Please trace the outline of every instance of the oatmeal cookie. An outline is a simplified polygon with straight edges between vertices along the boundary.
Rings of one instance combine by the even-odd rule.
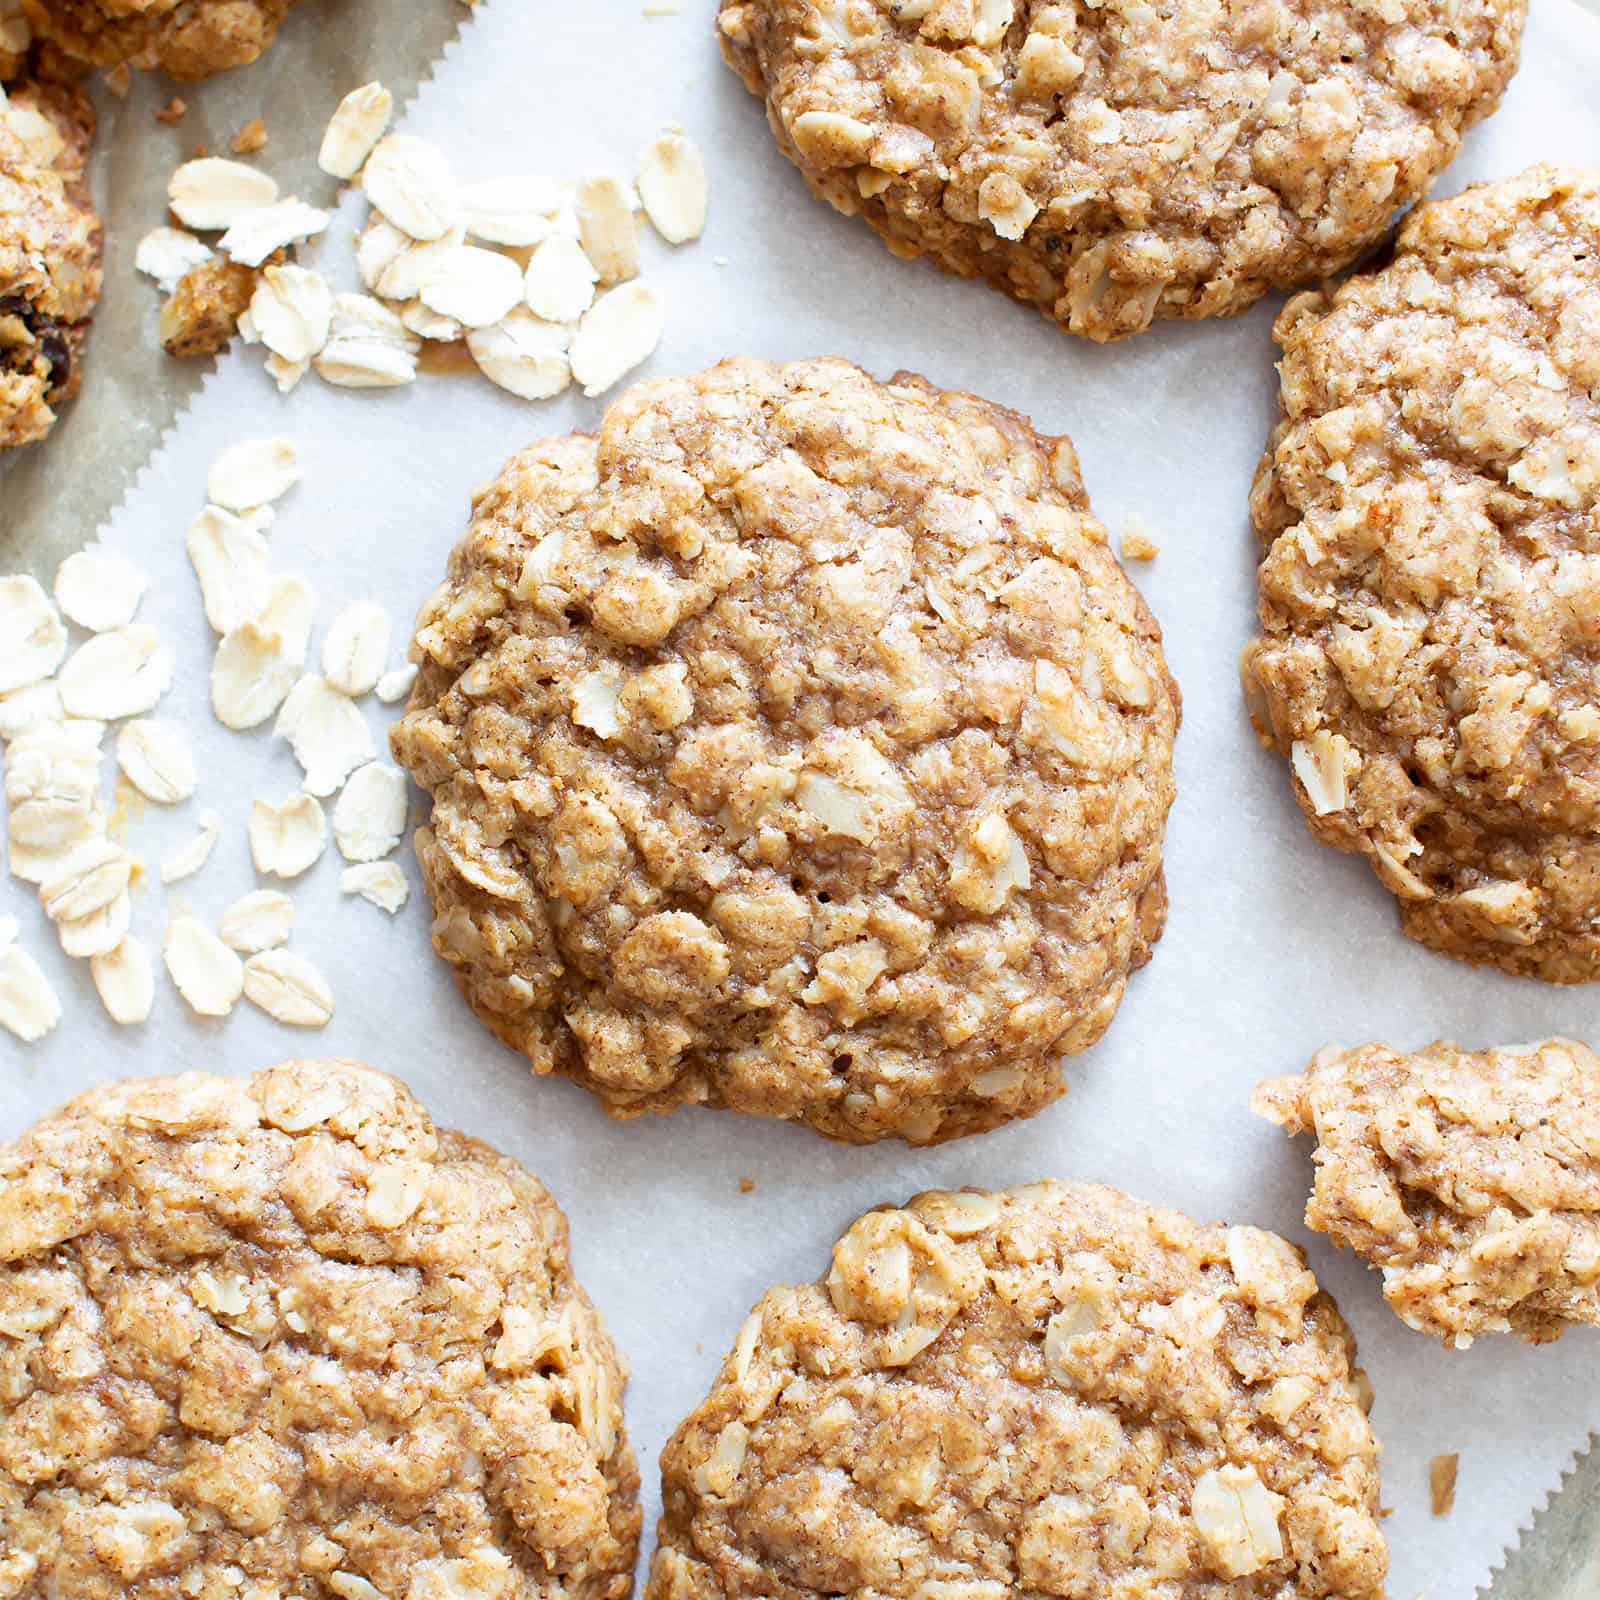
[[[101,287],[102,229],[89,197],[85,169],[94,127],[94,110],[79,89],[58,83],[23,79],[0,90],[0,450],[44,439],[54,424],[59,407],[75,396],[81,383],[81,354]]]
[[[434,800],[416,847],[435,910],[433,939],[478,1015],[540,1072],[570,1075],[623,1115],[697,1102],[803,1121],[835,1139],[938,1141],[1036,1112],[1063,1092],[1058,1059],[1098,1038],[1165,922],[1161,853],[1179,703],[1152,618],[1110,553],[1068,440],[1042,437],[1019,415],[905,375],[884,386],[839,359],[780,365],[744,360],[633,389],[609,410],[599,434],[536,443],[478,496],[471,528],[419,620],[413,652],[421,671],[392,749]]]
[[[1077,333],[1102,341],[1139,331],[1158,319],[1235,314],[1266,293],[1340,270],[1382,236],[1398,208],[1418,199],[1457,151],[1463,131],[1494,109],[1516,65],[1527,0],[1397,0],[1385,6],[1290,0],[1224,6],[1120,0],[1083,5],[1009,0],[720,0],[723,54],[766,107],[776,139],[815,193],[846,214],[861,214],[898,256],[925,255],[947,271],[986,280]]]
[[[124,64],[141,69],[160,70],[179,80],[193,80],[253,62],[271,46],[280,24],[296,0],[23,0],[23,10],[38,37],[52,42],[68,56],[98,68]]]
[[[169,1600],[181,1596],[311,1595],[393,1600],[621,1600],[630,1592],[638,1539],[637,1472],[621,1426],[624,1370],[596,1313],[570,1275],[565,1217],[536,1179],[483,1144],[439,1129],[399,1082],[349,1061],[295,1061],[237,1080],[198,1074],[115,1084],[86,1093],[0,1151],[0,1586],[7,1600]]]
[[[1511,1332],[1532,1343],[1554,1341],[1570,1323],[1600,1324],[1600,1058],[1580,1043],[1558,1039],[1527,1046],[1468,1052],[1442,1041],[1408,1054],[1377,1044],[1318,1052],[1303,1075],[1266,1081],[1255,1091],[1254,1110],[1293,1133],[1314,1135],[1317,1172],[1305,1222],[1382,1270],[1385,1299],[1408,1326],[1463,1347],[1479,1332]]]
[[[1418,209],[1402,227],[1391,264],[1336,288],[1294,298],[1279,317],[1282,413],[1257,474],[1250,509],[1265,549],[1259,575],[1261,633],[1244,654],[1244,685],[1259,732],[1291,759],[1296,795],[1318,839],[1365,856],[1399,903],[1405,933],[1445,954],[1560,983],[1600,978],[1600,169],[1542,168]]]
[[[1379,1600],[1388,1560],[1379,1522],[1377,1457],[1351,1334],[1292,1246],[1259,1228],[1206,1226],[1099,1186],[1048,1183],[1001,1193],[935,1193],[861,1218],[839,1240],[825,1281],[769,1291],[745,1323],[708,1399],[682,1424],[662,1454],[664,1506],[646,1600],[808,1600],[818,1594],[989,1600],[1024,1593],[1098,1600],[1310,1600]]]

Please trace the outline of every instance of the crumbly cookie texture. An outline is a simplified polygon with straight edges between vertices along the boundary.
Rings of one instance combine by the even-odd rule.
[[[436,1129],[402,1084],[353,1062],[293,1061],[239,1080],[199,1074],[114,1084],[82,1095],[0,1152],[0,1593],[8,1600],[169,1600],[176,1596],[336,1596],[343,1600],[617,1600],[630,1593],[638,1540],[637,1472],[621,1426],[624,1370],[595,1311],[570,1275],[565,1217],[541,1185],[513,1162],[464,1135]]]
[[[766,107],[777,140],[814,192],[846,214],[861,214],[899,256],[925,255],[950,272],[985,279],[1076,333],[1106,341],[1165,319],[1237,313],[1267,291],[1309,281],[1345,266],[1384,233],[1397,209],[1419,198],[1457,151],[1463,131],[1495,107],[1516,65],[1526,0],[1397,0],[1384,6],[1317,0],[1263,0],[1257,5],[1154,5],[1138,0],[1077,5],[1003,0],[720,0],[723,54]]]
[[[883,385],[841,360],[782,365],[732,360],[692,378],[639,385],[610,409],[600,433],[536,443],[483,492],[445,583],[421,612],[413,654],[422,669],[392,748],[434,800],[417,852],[435,905],[434,942],[480,1016],[539,1071],[569,1074],[622,1115],[698,1102],[804,1121],[836,1139],[942,1140],[1035,1112],[1063,1092],[1058,1059],[1099,1037],[1165,921],[1161,852],[1178,707],[1153,620],[1111,555],[1068,440],[1041,437],[1017,414],[906,375]]]
[[[1291,758],[1296,796],[1320,840],[1364,855],[1399,903],[1405,933],[1442,953],[1561,983],[1600,978],[1600,169],[1541,168],[1415,211],[1401,230],[1392,263],[1332,291],[1296,297],[1279,317],[1283,412],[1256,477],[1251,512],[1266,549],[1260,569],[1260,635],[1244,652],[1243,680],[1259,732]]]
[[[825,1281],[769,1291],[746,1322],[707,1400],[682,1424],[662,1454],[664,1507],[646,1600],[802,1600],[817,1593],[978,1600],[1024,1593],[1074,1600],[1377,1599],[1388,1560],[1378,1521],[1378,1471],[1351,1334],[1292,1246],[1259,1228],[1206,1226],[1098,1186],[1049,1183],[1001,1193],[933,1193],[859,1219],[839,1240]]]
[[[38,38],[51,41],[70,57],[96,67],[128,66],[162,71],[179,80],[193,80],[253,62],[273,43],[278,27],[296,0],[23,0],[23,11]]]
[[[90,199],[84,170],[94,130],[93,107],[80,91],[64,84],[23,79],[0,88],[0,450],[43,440],[54,424],[59,408],[73,398],[81,384],[81,355],[101,286],[102,229]]]
[[[1557,1039],[1522,1047],[1469,1052],[1443,1041],[1411,1054],[1376,1044],[1320,1051],[1303,1075],[1266,1081],[1256,1091],[1253,1108],[1291,1133],[1315,1136],[1317,1172],[1305,1222],[1382,1269],[1385,1299],[1409,1326],[1463,1347],[1480,1332],[1511,1332],[1532,1343],[1554,1341],[1570,1323],[1600,1324],[1600,1058],[1579,1042]]]

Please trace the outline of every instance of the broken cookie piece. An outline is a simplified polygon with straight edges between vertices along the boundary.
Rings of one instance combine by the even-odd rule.
[[[663,1512],[645,1600],[762,1600],[774,1596],[874,1596],[878,1600],[1003,1600],[1008,1595],[1209,1600],[1378,1600],[1388,1559],[1379,1521],[1377,1457],[1351,1334],[1293,1246],[1260,1228],[1203,1225],[1097,1185],[1043,1183],[998,1193],[938,1192],[859,1218],[838,1241],[823,1281],[770,1290],[745,1321],[708,1397],[679,1428],[662,1453]]]
[[[82,350],[101,288],[102,229],[89,197],[84,170],[94,129],[94,111],[84,94],[65,84],[24,79],[0,90],[0,450],[42,440],[80,387]]]
[[[213,355],[225,348],[237,329],[240,317],[249,309],[262,270],[243,265],[222,256],[212,256],[186,273],[161,309],[159,328],[162,347],[170,355],[181,357]],[[276,266],[286,259],[285,252],[279,251],[265,264]]]
[[[1252,1108],[1287,1131],[1316,1137],[1316,1178],[1305,1222],[1382,1270],[1384,1298],[1408,1326],[1464,1348],[1478,1332],[1510,1332],[1531,1343],[1552,1342],[1572,1323],[1600,1324],[1600,1059],[1582,1043],[1556,1038],[1536,1044],[1471,1052],[1441,1041],[1409,1054],[1377,1044],[1318,1052],[1303,1075],[1267,1080],[1256,1089]]]
[[[162,71],[179,80],[195,80],[254,61],[269,47],[294,0],[23,0],[23,12],[37,37],[55,44],[65,55],[95,67],[127,66]]]

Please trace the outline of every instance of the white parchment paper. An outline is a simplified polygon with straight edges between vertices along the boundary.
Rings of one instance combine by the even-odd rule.
[[[1244,498],[1275,402],[1270,305],[1231,323],[1171,327],[1107,349],[1082,344],[994,293],[891,258],[865,229],[815,203],[771,144],[760,109],[717,60],[708,0],[647,20],[634,0],[554,8],[492,0],[443,62],[407,122],[450,148],[462,174],[633,172],[638,149],[667,121],[681,121],[709,155],[713,221],[700,245],[650,251],[646,273],[669,297],[668,338],[648,371],[692,370],[733,352],[780,358],[838,352],[883,375],[904,367],[1011,404],[1077,441],[1097,509],[1115,530],[1137,513],[1163,545],[1158,561],[1133,573],[1163,624],[1186,706],[1168,851],[1171,927],[1102,1044],[1069,1066],[1070,1096],[1033,1122],[930,1152],[837,1149],[802,1131],[700,1110],[619,1126],[573,1086],[534,1079],[469,1016],[427,943],[427,905],[419,893],[397,921],[338,895],[335,852],[291,888],[300,912],[292,945],[317,961],[337,992],[338,1016],[320,1035],[292,1034],[245,1006],[224,1023],[194,1020],[164,981],[150,1024],[120,1031],[103,1019],[84,968],[68,964],[22,885],[0,887],[69,1007],[58,1033],[27,1051],[0,1035],[0,1138],[81,1088],[113,1076],[198,1068],[242,1072],[293,1053],[362,1057],[408,1079],[441,1120],[487,1137],[540,1173],[570,1212],[579,1270],[634,1366],[627,1410],[654,1523],[657,1449],[705,1389],[749,1305],[771,1283],[820,1273],[836,1233],[864,1208],[930,1186],[1001,1185],[1054,1175],[1103,1180],[1195,1215],[1261,1223],[1299,1239],[1356,1330],[1376,1392],[1395,1597],[1468,1600],[1600,1422],[1596,1337],[1580,1331],[1543,1350],[1493,1338],[1453,1355],[1404,1329],[1382,1304],[1376,1278],[1298,1223],[1312,1172],[1306,1152],[1248,1114],[1257,1078],[1299,1068],[1319,1045],[1377,1037],[1404,1046],[1447,1035],[1476,1046],[1563,1032],[1600,1039],[1600,994],[1471,971],[1403,940],[1390,901],[1363,864],[1313,845],[1293,804],[1285,771],[1250,736],[1234,668],[1254,618],[1253,551]],[[146,470],[105,536],[155,577],[142,613],[178,652],[179,676],[161,712],[186,723],[201,757],[201,791],[185,807],[133,817],[128,837],[152,866],[212,806],[226,819],[222,843],[202,876],[139,894],[135,930],[157,947],[168,916],[186,908],[211,921],[254,883],[244,827],[251,797],[292,794],[300,774],[282,741],[225,733],[207,710],[211,640],[182,547],[214,455],[243,436],[282,432],[296,439],[307,470],[270,536],[278,569],[307,575],[320,593],[319,632],[344,602],[377,597],[401,628],[436,581],[464,524],[468,490],[532,437],[595,424],[604,403],[572,396],[538,407],[511,400],[471,373],[433,374],[406,391],[355,395],[309,380],[290,398],[275,394],[255,352],[234,352]],[[1542,159],[1600,156],[1600,28],[1565,0],[1539,0],[1509,99],[1441,183],[1441,192]],[[1455,1512],[1429,1516],[1427,1462],[1441,1451],[1462,1456]],[[346,236],[363,210],[352,198],[340,216]],[[348,274],[342,239],[322,253]],[[393,713],[367,702],[375,730]]]

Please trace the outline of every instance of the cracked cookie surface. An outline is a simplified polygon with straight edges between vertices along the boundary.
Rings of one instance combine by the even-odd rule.
[[[1384,1298],[1409,1327],[1465,1346],[1480,1332],[1510,1332],[1534,1344],[1555,1340],[1572,1323],[1600,1324],[1600,1058],[1581,1043],[1561,1039],[1470,1053],[1443,1041],[1409,1054],[1377,1044],[1318,1052],[1303,1075],[1266,1081],[1257,1088],[1253,1108],[1291,1133],[1315,1137],[1317,1172],[1305,1222],[1382,1270]]]
[[[23,9],[37,37],[54,43],[69,57],[99,68],[124,64],[141,69],[160,70],[179,80],[193,80],[253,62],[272,44],[279,26],[296,0],[23,0]]]
[[[646,1600],[804,1600],[819,1593],[903,1600],[1001,1600],[1021,1593],[1073,1600],[1299,1600],[1303,1597],[1378,1600],[1388,1560],[1379,1522],[1377,1461],[1349,1331],[1292,1246],[1262,1229],[1203,1225],[1096,1185],[1047,1183],[999,1193],[935,1193],[862,1217],[841,1237],[824,1281],[770,1290],[745,1322],[708,1398],[679,1428],[662,1455],[664,1510]]]
[[[445,583],[421,611],[413,652],[421,671],[392,749],[434,801],[416,847],[435,910],[433,941],[479,1016],[536,1069],[574,1077],[621,1115],[697,1102],[803,1121],[837,1139],[943,1140],[1035,1112],[1063,1092],[1059,1059],[1099,1037],[1165,921],[1161,850],[1179,705],[1153,619],[1109,552],[1068,441],[1043,437],[1014,412],[904,376],[884,385],[843,361],[729,361],[694,377],[641,384],[612,406],[599,433],[532,445],[481,496]]]
[[[1561,983],[1600,978],[1600,170],[1545,167],[1417,209],[1401,228],[1392,263],[1333,289],[1295,297],[1280,315],[1281,415],[1257,473],[1250,509],[1265,550],[1259,571],[1261,633],[1244,652],[1243,678],[1258,731],[1291,759],[1296,797],[1319,840],[1363,855],[1399,903],[1403,931],[1443,954]]]
[[[1397,210],[1422,196],[1459,147],[1462,132],[1494,109],[1516,65],[1526,0],[1399,0],[1387,5],[1278,0],[1248,5],[1107,0],[1090,5],[1022,0],[722,0],[719,21],[724,55],[766,107],[776,139],[813,191],[845,213],[861,215],[899,256],[923,255],[960,276],[980,276],[1074,331],[1101,341],[1141,330],[1156,320],[1237,313],[1269,290],[1314,280],[1344,267],[1384,234]]]
[[[94,112],[86,96],[71,86],[22,78],[0,89],[0,450],[39,441],[51,431],[60,407],[73,399],[81,384],[83,349],[101,286],[102,229],[90,200],[85,169],[94,129]]]
[[[597,1315],[570,1275],[565,1218],[545,1189],[513,1162],[462,1134],[439,1130],[399,1082],[351,1062],[296,1060],[241,1079],[196,1074],[113,1084],[82,1095],[0,1151],[0,1591],[9,1600],[172,1600],[179,1596],[294,1596],[309,1600],[620,1600],[631,1591],[639,1524],[636,1469],[622,1429],[623,1368]]]

